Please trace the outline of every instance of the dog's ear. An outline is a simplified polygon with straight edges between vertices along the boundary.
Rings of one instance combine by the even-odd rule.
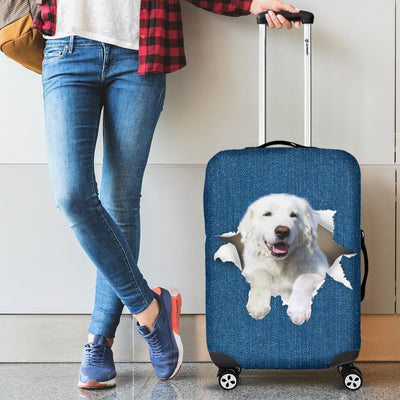
[[[254,211],[250,206],[241,221],[238,228],[238,232],[240,233],[242,237],[242,241],[247,240],[251,229],[253,216],[254,216]]]
[[[304,215],[305,215],[305,233],[307,241],[311,242],[313,239],[317,237],[317,231],[319,220],[319,214],[311,208],[311,206],[307,204]]]

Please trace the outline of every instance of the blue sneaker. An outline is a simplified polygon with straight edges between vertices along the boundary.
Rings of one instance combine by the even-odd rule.
[[[116,374],[112,351],[104,336],[100,335],[95,335],[92,343],[85,344],[82,354],[82,361],[79,373],[79,381],[78,385],[80,388],[91,389],[96,389],[116,386]]]
[[[160,312],[154,324],[152,332],[149,332],[145,326],[141,326],[137,324],[137,329],[140,335],[146,340],[149,345],[150,359],[157,375],[161,379],[166,379],[174,377],[178,372],[181,366],[183,357],[183,348],[179,332],[179,321],[181,306],[181,297],[177,289],[154,288],[153,290],[160,305]]]

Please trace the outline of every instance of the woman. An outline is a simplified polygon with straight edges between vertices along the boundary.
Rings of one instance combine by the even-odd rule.
[[[138,333],[148,342],[151,361],[158,377],[162,379],[172,378],[178,372],[182,362],[183,350],[179,334],[180,296],[176,289],[169,290],[162,288],[151,290],[137,266],[140,232],[140,216],[139,211],[142,180],[155,127],[163,107],[165,95],[165,74],[182,68],[185,64],[182,28],[179,0],[169,0],[167,10],[156,8],[159,4],[150,0],[116,0],[109,2],[102,0],[57,0],[49,0],[41,8],[33,24],[46,38],[43,66],[43,89],[45,116],[47,154],[51,187],[58,207],[65,217],[82,247],[97,267],[95,304],[89,328],[88,343],[84,346],[79,374],[79,388],[96,388],[115,386],[116,373],[111,349],[124,304],[137,320]],[[233,0],[229,3],[225,0],[187,0],[195,5],[216,13],[231,16],[254,14],[266,10],[298,12],[294,7],[276,0]],[[101,109],[104,116],[104,154],[100,198],[94,172],[94,155]],[[266,17],[269,28],[291,28],[292,24],[284,18],[271,12]]]

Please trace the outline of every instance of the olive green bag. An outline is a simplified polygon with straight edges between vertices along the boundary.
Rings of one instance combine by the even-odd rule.
[[[43,51],[45,42],[40,32],[36,29],[31,28],[33,20],[41,5],[42,1],[34,0],[1,0],[0,5],[0,50],[8,57],[16,61],[25,67],[40,74],[42,70]]]

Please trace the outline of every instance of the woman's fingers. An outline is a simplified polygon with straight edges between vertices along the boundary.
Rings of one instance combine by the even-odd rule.
[[[282,24],[288,29],[291,29],[292,27],[292,23],[282,16],[281,15],[277,15],[277,17]]]
[[[275,27],[274,23],[273,23],[271,18],[267,12],[266,15],[267,24],[269,28],[273,28]]]
[[[274,12],[270,11],[268,13],[271,20],[273,24],[276,28],[281,29],[283,25],[279,20],[275,14]]]
[[[282,16],[278,14],[277,16],[273,11],[268,11],[270,12],[266,13],[266,17],[267,23],[269,28],[273,28],[275,27],[279,29],[280,29],[284,26],[288,29],[292,29],[292,23]],[[296,28],[300,26],[300,22],[296,20],[295,24]]]
[[[288,29],[292,29],[292,23],[285,18],[280,15],[276,15],[273,11],[269,11],[266,15],[267,22],[269,27],[272,28],[276,27],[276,28],[280,29],[284,26]],[[288,11],[292,13],[296,13],[300,11],[300,10],[292,5],[281,2],[277,2],[276,7],[272,7],[272,10],[275,10],[276,13],[279,10],[283,10]],[[294,24],[296,28],[300,28],[300,21],[295,21]]]

